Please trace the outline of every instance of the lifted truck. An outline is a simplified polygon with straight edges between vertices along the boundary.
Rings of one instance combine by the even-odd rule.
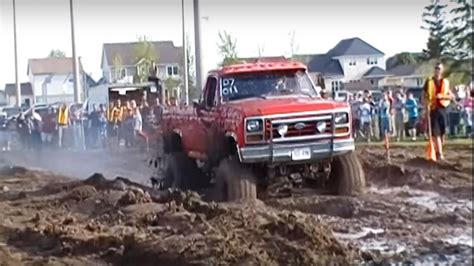
[[[354,152],[355,146],[351,131],[351,112],[347,103],[324,100],[319,96],[312,81],[307,73],[306,66],[298,62],[283,61],[277,62],[242,64],[227,66],[209,73],[201,99],[194,101],[192,106],[171,107],[164,113],[162,123],[163,134],[162,143],[157,162],[158,168],[162,171],[160,182],[163,188],[197,189],[212,185],[215,189],[216,200],[227,201],[253,199],[257,197],[257,186],[264,188],[277,176],[286,176],[292,179],[308,180],[333,194],[342,195],[349,195],[360,192],[365,185],[365,177],[360,163]]]

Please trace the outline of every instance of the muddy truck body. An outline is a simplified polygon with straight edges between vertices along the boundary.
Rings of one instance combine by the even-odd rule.
[[[290,182],[318,186],[334,194],[351,194],[359,192],[365,184],[365,178],[361,165],[354,152],[355,146],[351,131],[351,114],[349,104],[322,99],[307,72],[306,66],[300,63],[291,61],[243,64],[227,66],[209,73],[200,100],[194,100],[192,106],[170,107],[163,113],[162,128],[163,132],[157,166],[162,171],[158,178],[162,188],[197,189],[212,186],[213,194],[216,200],[228,201],[256,198],[257,190],[264,189],[276,178],[288,177]]]

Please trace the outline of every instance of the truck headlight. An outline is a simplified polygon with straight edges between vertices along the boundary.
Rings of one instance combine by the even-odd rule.
[[[326,122],[322,121],[318,122],[317,121],[316,128],[319,133],[320,133],[324,132],[326,129]]]
[[[263,123],[261,119],[255,119],[253,120],[248,120],[246,126],[246,128],[247,132],[251,133],[255,132],[259,132],[263,130]]]
[[[336,125],[345,124],[349,123],[349,120],[348,113],[336,113],[335,116],[334,121]]]

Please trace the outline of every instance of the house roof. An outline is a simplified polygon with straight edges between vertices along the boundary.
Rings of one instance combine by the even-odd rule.
[[[377,66],[374,66],[366,72],[363,76],[363,77],[367,78],[372,77],[380,77],[387,76],[388,74],[385,70]]]
[[[336,46],[331,49],[325,54],[303,55],[298,55],[295,57],[308,65],[309,72],[315,72],[320,73],[326,76],[344,76],[344,72],[339,62],[335,57],[355,55],[384,55],[384,53],[374,47],[361,39],[357,37],[354,38],[346,39],[340,41]],[[373,71],[381,71],[373,69]]]
[[[399,65],[393,68],[388,71],[389,74],[395,76],[409,76],[418,75],[417,70],[419,66],[419,65],[414,64],[411,64],[407,65]]]
[[[33,95],[33,91],[32,88],[31,83],[27,82],[28,83],[21,83],[20,85],[21,95]],[[8,96],[15,96],[16,94],[16,84],[14,83],[7,83],[9,84],[5,84],[5,94]]]
[[[338,60],[332,59],[329,55],[323,54],[317,54],[312,56],[308,63],[308,68],[309,72],[315,72],[323,74],[325,76],[344,76],[344,72]]]
[[[332,57],[344,56],[357,55],[384,55],[384,53],[379,50],[361,39],[357,37],[346,39],[342,40],[333,48],[326,53]]]
[[[50,58],[28,59],[28,67],[27,74],[30,74],[30,70],[33,75],[54,74],[67,74],[73,72],[73,60],[69,57],[64,58]],[[83,72],[83,68],[80,59],[79,62],[80,72]]]
[[[108,64],[112,65],[116,55],[120,55],[122,60],[122,64],[126,66],[131,66],[136,64],[135,51],[135,46],[141,42],[128,42],[126,43],[107,43],[103,44],[103,51]],[[171,41],[158,41],[156,42],[151,42],[154,47],[158,57],[157,64],[181,64],[183,52],[181,47],[174,46],[174,43]]]

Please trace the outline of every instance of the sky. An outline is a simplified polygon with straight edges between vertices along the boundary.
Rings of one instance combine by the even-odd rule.
[[[418,52],[425,48],[428,32],[421,28],[423,8],[430,0],[284,0],[200,0],[202,57],[204,72],[215,68],[220,59],[217,49],[218,35],[219,30],[226,30],[236,38],[239,57],[257,56],[259,46],[264,48],[264,56],[288,55],[290,50],[289,32],[294,31],[299,54],[325,53],[342,39],[359,37],[385,53],[387,57],[403,51]],[[74,10],[76,41],[76,52],[81,58],[85,71],[90,73],[97,80],[101,77],[100,62],[103,43],[136,41],[138,36],[145,35],[155,41],[171,40],[178,46],[182,45],[181,0],[74,0]],[[28,58],[45,58],[52,49],[65,50],[67,57],[72,55],[70,16],[68,0],[16,0],[18,56],[19,78],[21,82],[27,81],[27,68]],[[12,0],[0,0],[0,89],[4,88],[3,83],[15,83],[13,24]],[[185,26],[193,46],[193,0],[185,0]]]

